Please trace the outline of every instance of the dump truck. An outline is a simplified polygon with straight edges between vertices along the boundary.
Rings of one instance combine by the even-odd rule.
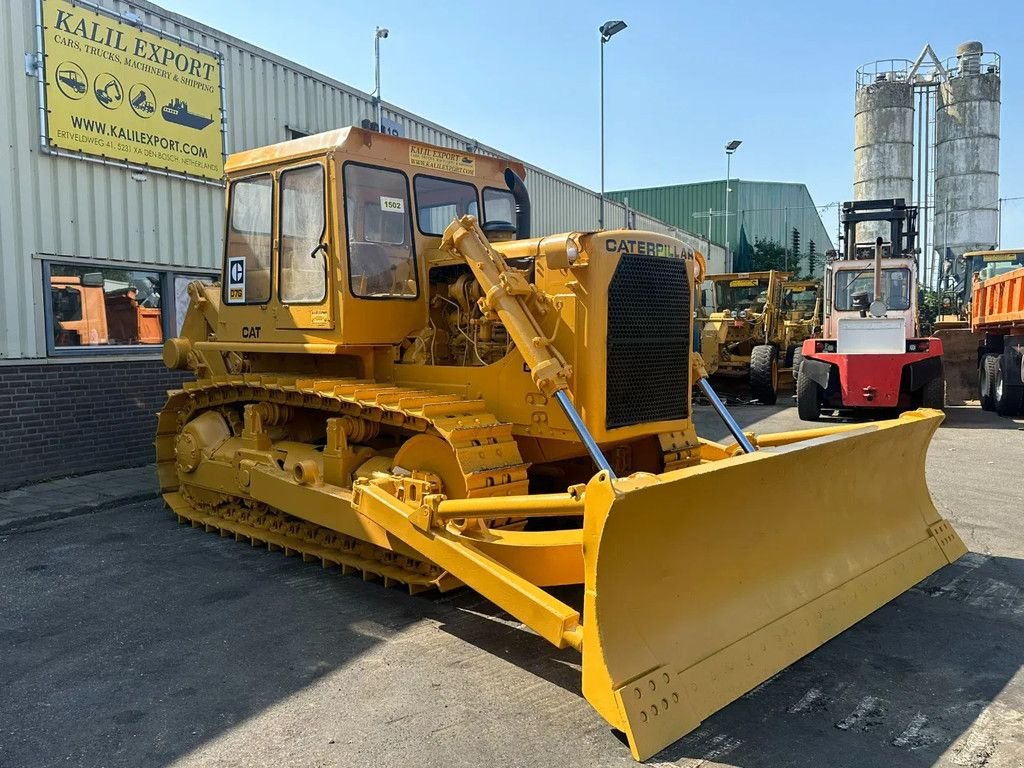
[[[972,298],[970,304],[970,328],[973,333],[981,336],[978,352],[978,392],[982,408],[996,411],[999,415],[1011,417],[1024,414],[1024,303],[1024,267],[1012,263],[994,262],[973,275]]]
[[[804,341],[796,387],[798,412],[802,420],[819,421],[823,411],[854,409],[865,415],[878,415],[890,410],[906,410],[922,407],[941,410],[944,405],[943,344],[938,338],[919,336],[916,246],[917,207],[907,205],[903,199],[845,202],[841,211],[843,255],[825,265],[825,316],[822,338]],[[878,236],[873,244],[857,242],[858,223],[881,222],[889,224],[889,241]]]
[[[109,339],[102,277],[100,273],[88,273],[84,276],[50,276],[50,296],[54,319],[53,328],[54,345],[59,346],[104,345],[109,344]]]
[[[702,278],[699,259],[673,236],[634,230],[580,231],[533,237],[523,165],[350,127],[231,155],[225,165],[227,205],[222,283],[189,285],[190,302],[180,335],[164,342],[166,366],[194,373],[181,389],[171,391],[156,424],[156,462],[162,496],[180,521],[410,591],[472,588],[555,646],[581,652],[583,695],[612,727],[624,732],[635,759],[651,757],[719,709],[965,552],[960,539],[930,501],[924,474],[925,452],[942,414],[924,410],[872,425],[843,425],[797,433],[746,435],[720,402],[692,345],[693,300]],[[694,424],[690,390],[696,378],[736,442],[699,439]]]
[[[151,285],[145,299],[140,300],[140,290],[135,286],[126,282],[109,288],[101,272],[88,272],[81,276],[51,275],[50,280],[50,295],[54,318],[53,337],[55,346],[159,344],[164,341],[159,295]]]
[[[946,403],[952,405],[963,404],[979,397],[982,378],[987,377],[986,391],[990,394],[992,379],[985,370],[982,359],[986,345],[984,330],[973,331],[971,325],[971,309],[973,302],[974,277],[980,274],[983,280],[1024,267],[1024,249],[1000,249],[991,250],[967,251],[962,256],[944,263],[940,293],[940,310],[931,333],[943,343],[943,364],[946,382]],[[990,396],[980,398],[985,409],[993,408]]]
[[[701,295],[701,315],[700,350],[707,372],[714,378],[748,380],[752,397],[764,404],[776,403],[781,373],[792,369],[794,356],[803,341],[812,336],[815,325],[815,281],[795,281],[791,273],[772,270],[768,271],[707,275]],[[805,301],[793,302],[796,297],[812,299],[809,307]]]

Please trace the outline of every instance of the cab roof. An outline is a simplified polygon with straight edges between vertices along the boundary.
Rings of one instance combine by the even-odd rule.
[[[506,168],[512,168],[520,177],[525,179],[526,167],[518,161],[475,154],[455,149],[428,144],[351,126],[235,153],[228,155],[225,164],[225,174],[229,176],[305,158],[320,157],[332,151],[361,156],[364,161],[372,161],[375,157],[384,165],[397,168],[408,167],[416,171],[470,181],[472,176],[414,165],[409,162],[409,147],[419,147],[428,152],[444,152],[458,158],[471,158],[477,171],[472,175],[483,179],[501,178]]]

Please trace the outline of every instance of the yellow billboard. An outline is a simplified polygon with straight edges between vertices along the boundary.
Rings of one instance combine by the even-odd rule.
[[[43,43],[48,145],[57,148],[210,179],[223,178],[221,63],[219,57],[66,0],[43,0]]]

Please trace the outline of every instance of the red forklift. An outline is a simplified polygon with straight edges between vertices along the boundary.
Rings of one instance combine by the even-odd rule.
[[[795,370],[798,413],[802,420],[818,421],[823,412],[850,409],[881,417],[889,413],[922,407],[942,409],[944,402],[943,348],[939,338],[919,336],[916,244],[918,209],[901,199],[844,202],[842,209],[842,253],[826,265],[824,285],[825,307],[822,338],[805,340],[799,370]],[[877,236],[874,243],[858,243],[857,225],[867,222],[888,222],[889,240]]]

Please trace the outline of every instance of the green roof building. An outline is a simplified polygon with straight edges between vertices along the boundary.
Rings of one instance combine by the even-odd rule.
[[[721,245],[729,244],[733,255],[732,264],[712,264],[708,267],[715,271],[749,271],[752,265],[753,245],[759,239],[774,241],[792,252],[796,233],[799,272],[808,272],[808,254],[814,253],[815,273],[820,274],[824,253],[835,248],[820,214],[835,216],[831,206],[816,207],[805,184],[743,180],[734,178],[730,182],[731,190],[728,217],[726,222],[726,181],[722,180],[608,192],[609,198],[627,202],[629,207]]]

